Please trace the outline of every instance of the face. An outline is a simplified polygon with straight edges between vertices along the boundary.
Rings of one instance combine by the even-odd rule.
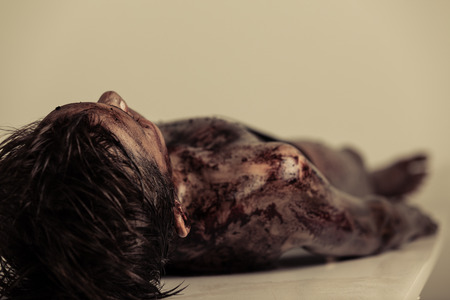
[[[94,114],[101,124],[115,135],[126,149],[136,156],[145,156],[155,161],[162,173],[170,173],[170,164],[167,149],[162,135],[157,126],[130,108],[122,98],[115,92],[106,92],[100,98],[97,103],[75,103],[62,106],[50,113],[44,120],[44,122],[49,121],[65,116],[74,115],[84,111],[88,111]]]

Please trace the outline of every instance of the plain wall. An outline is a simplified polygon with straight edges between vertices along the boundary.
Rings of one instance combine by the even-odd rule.
[[[351,144],[363,151],[370,166],[387,161],[396,156],[422,150],[432,153],[430,182],[420,196],[430,201],[422,206],[447,212],[450,177],[450,144],[448,136],[450,104],[450,1],[145,1],[24,1],[2,0],[0,4],[0,126],[21,126],[44,116],[58,105],[80,101],[96,101],[105,90],[116,90],[133,107],[154,121],[206,115],[220,115],[243,121],[257,128],[284,137],[303,137],[319,139],[336,146]],[[423,299],[445,299],[450,290],[446,282],[450,260],[443,256],[424,291]]]

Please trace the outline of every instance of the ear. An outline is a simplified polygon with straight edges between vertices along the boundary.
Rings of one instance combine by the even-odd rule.
[[[175,229],[179,237],[183,238],[187,236],[189,234],[190,230],[190,224],[189,220],[182,207],[180,202],[177,200],[175,200],[175,204],[173,209],[175,220]]]

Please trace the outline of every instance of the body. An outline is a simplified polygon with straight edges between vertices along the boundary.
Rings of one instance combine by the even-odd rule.
[[[174,269],[201,272],[228,272],[267,267],[275,263],[281,254],[293,248],[303,247],[315,253],[328,256],[360,256],[372,254],[396,247],[418,236],[429,234],[435,230],[434,223],[416,209],[399,200],[417,187],[425,176],[425,157],[420,155],[406,159],[387,168],[373,172],[367,171],[360,155],[350,149],[334,150],[322,144],[309,141],[282,141],[257,132],[240,124],[217,118],[200,118],[158,125],[166,141],[172,165],[174,182],[178,191],[178,197],[191,219],[192,228],[188,238],[177,241],[171,261]],[[394,179],[400,181],[385,191],[379,188],[384,182],[393,183]],[[411,173],[408,166],[421,165],[421,172]]]
[[[369,255],[400,246],[412,239],[434,233],[437,225],[417,208],[406,203],[406,196],[420,185],[426,174],[426,157],[422,155],[413,156],[374,171],[367,170],[360,155],[352,149],[334,150],[322,144],[309,141],[284,141],[266,135],[238,123],[216,118],[199,118],[155,125],[134,110],[115,92],[105,92],[97,102],[73,103],[58,107],[41,120],[14,132],[0,144],[0,265],[0,295],[12,299],[73,299],[156,299],[176,294],[180,290],[162,291],[160,278],[168,261],[171,268],[185,272],[230,272],[269,267],[276,262],[282,253],[294,248],[302,247],[316,254],[336,257]]]

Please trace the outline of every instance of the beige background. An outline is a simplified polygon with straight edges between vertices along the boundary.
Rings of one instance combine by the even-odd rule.
[[[106,90],[116,90],[135,108],[154,121],[213,114],[231,117],[282,137],[300,136],[322,139],[333,145],[353,144],[364,152],[371,166],[395,156],[423,148],[432,154],[432,178],[418,197],[429,210],[439,209],[447,215],[450,177],[450,144],[448,136],[450,104],[450,1],[168,1],[0,1],[0,125],[20,126],[44,116],[56,106],[75,101],[95,101]],[[424,291],[422,299],[446,299],[450,290],[448,283],[450,260],[443,256]]]

